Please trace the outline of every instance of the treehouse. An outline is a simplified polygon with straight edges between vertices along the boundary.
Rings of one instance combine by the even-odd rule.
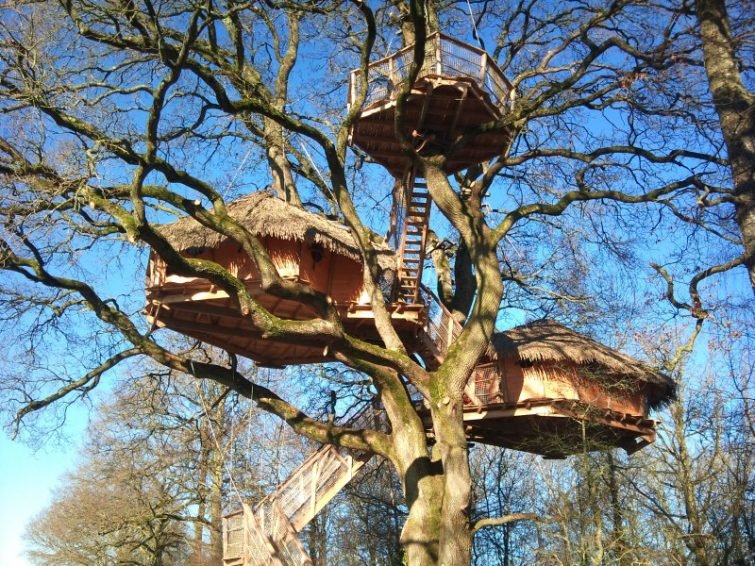
[[[348,331],[367,339],[377,339],[369,298],[363,288],[363,273],[359,249],[348,228],[341,223],[288,204],[267,191],[254,193],[230,203],[227,208],[229,215],[260,239],[281,278],[301,283],[328,295],[334,302]],[[287,343],[264,338],[249,318],[241,316],[237,302],[204,278],[187,277],[174,273],[154,251],[149,260],[146,287],[148,320],[157,327],[165,327],[254,360],[263,365],[276,366],[329,361],[322,344]],[[160,230],[174,248],[186,257],[212,260],[243,281],[250,294],[273,315],[287,320],[305,320],[319,317],[314,308],[304,303],[276,296],[262,290],[259,269],[237,242],[203,226],[191,217],[163,226]],[[391,307],[393,322],[400,335],[414,336],[425,310],[418,304],[395,303]],[[396,254],[388,244],[378,244],[377,249],[386,297],[389,301],[397,269]]]
[[[366,85],[360,69],[350,73],[349,104],[361,103],[350,132],[351,142],[384,166],[395,177],[392,231],[397,245],[378,244],[377,249],[385,301],[395,328],[409,351],[430,371],[439,368],[462,328],[435,296],[421,285],[432,198],[406,144],[418,155],[443,155],[446,173],[451,174],[493,158],[503,150],[511,133],[485,126],[502,118],[514,94],[502,73],[483,51],[435,32],[427,38],[423,64],[410,85],[406,84],[415,46],[410,46],[368,66]],[[621,447],[631,453],[654,441],[655,423],[647,412],[673,398],[674,386],[670,379],[611,349],[552,322],[544,320],[497,334],[466,385],[463,414],[468,440],[555,457],[591,450]],[[258,192],[228,204],[228,213],[262,243],[280,277],[303,284],[331,297],[349,334],[379,343],[370,301],[364,289],[361,253],[349,229],[337,222],[286,203],[267,192]],[[296,535],[354,475],[372,454],[351,454],[327,444],[308,457],[276,491],[253,507],[247,505],[224,519],[224,565],[229,566],[312,564]],[[165,327],[271,366],[333,361],[319,341],[292,343],[266,336],[240,310],[234,299],[207,279],[178,275],[155,252],[150,257],[147,276],[147,317],[154,326]],[[284,320],[309,320],[320,316],[311,305],[264,290],[257,265],[237,243],[188,218],[161,227],[161,233],[183,256],[211,260],[239,278],[263,308]],[[346,426],[375,428],[360,418]],[[408,95],[401,106],[398,93],[408,87]],[[428,413],[424,411],[428,435],[432,435]],[[404,112],[396,130],[396,112]]]
[[[426,37],[424,62],[412,84],[404,106],[401,135],[419,152],[428,151],[444,154],[447,159],[445,169],[448,175],[498,156],[511,136],[504,130],[476,131],[481,125],[498,120],[502,117],[513,91],[509,82],[486,52],[437,32]],[[351,129],[351,143],[360,148],[385,167],[396,178],[401,178],[410,166],[410,158],[402,148],[394,124],[398,93],[408,78],[415,47],[411,45],[368,65],[366,86],[360,69],[351,72],[348,103],[350,108],[364,93],[365,98],[362,108]]]
[[[648,418],[649,411],[669,402],[674,396],[674,383],[669,377],[653,371],[635,360],[552,321],[538,321],[495,335],[491,346],[473,373],[466,390],[464,418],[470,440],[543,455],[547,457],[560,457],[588,450],[601,450],[621,447],[631,454],[654,441],[656,421]]]

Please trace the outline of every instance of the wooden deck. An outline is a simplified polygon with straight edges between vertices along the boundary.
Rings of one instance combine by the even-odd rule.
[[[332,357],[321,342],[314,339],[310,345],[299,340],[288,342],[265,338],[260,330],[253,325],[251,318],[242,316],[235,302],[223,291],[215,288],[205,281],[198,280],[192,285],[179,285],[172,292],[169,285],[147,291],[149,302],[144,309],[148,323],[158,328],[167,328],[231,352],[254,360],[262,366],[276,367],[332,361]],[[368,304],[348,303],[337,306],[346,331],[369,341],[378,341],[379,337],[374,324],[374,316],[371,308]],[[309,307],[297,302],[278,298],[260,291],[258,286],[250,285],[249,291],[265,309],[279,317],[290,320],[308,320],[317,318],[317,314]],[[424,305],[397,303],[390,306],[391,317],[399,334],[411,343],[424,322],[425,312]]]
[[[587,403],[571,399],[532,399],[517,404],[488,405],[481,412],[471,405],[465,408],[464,420],[467,425],[467,437],[472,442],[478,442],[542,455],[548,458],[560,458],[585,451],[604,450],[621,448],[631,454],[654,441],[656,421],[642,416],[597,408]]]
[[[446,171],[450,174],[498,156],[510,138],[510,132],[501,130],[475,134],[475,127],[501,119],[511,99],[512,88],[502,73],[484,51],[436,32],[427,38],[424,64],[411,88],[406,104],[402,134],[411,141],[419,152],[430,151],[441,152],[447,156]],[[349,107],[357,99],[360,92],[365,92],[366,99],[361,112],[351,130],[351,143],[359,147],[399,179],[411,162],[399,145],[394,124],[397,91],[406,78],[413,53],[413,45],[368,66],[368,84],[363,86],[358,69],[350,74]]]

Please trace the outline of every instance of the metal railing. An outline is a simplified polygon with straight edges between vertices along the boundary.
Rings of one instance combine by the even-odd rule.
[[[416,80],[429,76],[471,79],[486,93],[494,105],[502,107],[506,104],[512,87],[501,71],[485,51],[437,32],[432,34],[426,39],[424,60]],[[414,43],[386,57],[368,65],[365,108],[379,101],[392,99],[400,86],[408,77],[414,55]],[[365,91],[360,69],[351,71],[348,98],[348,108],[357,100],[360,93]]]

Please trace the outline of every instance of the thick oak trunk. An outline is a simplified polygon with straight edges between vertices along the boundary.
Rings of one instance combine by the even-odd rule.
[[[728,152],[734,185],[735,217],[741,232],[745,256],[745,264],[748,270],[751,284],[755,293],[755,97],[743,84],[736,57],[724,0],[696,0],[696,9],[703,49],[704,61],[710,89]]]

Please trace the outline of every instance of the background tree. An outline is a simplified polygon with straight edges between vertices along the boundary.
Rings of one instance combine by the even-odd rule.
[[[215,564],[222,560],[221,517],[228,505],[237,505],[239,497],[260,498],[265,488],[258,470],[250,465],[247,451],[265,452],[253,443],[247,432],[252,428],[265,426],[233,393],[210,382],[197,382],[188,377],[164,372],[156,372],[141,378],[122,382],[115,398],[99,406],[97,419],[90,427],[81,463],[60,488],[51,505],[29,526],[30,558],[39,564]],[[267,462],[261,469],[271,470],[275,467]],[[228,466],[233,466],[233,475],[229,474]]]

